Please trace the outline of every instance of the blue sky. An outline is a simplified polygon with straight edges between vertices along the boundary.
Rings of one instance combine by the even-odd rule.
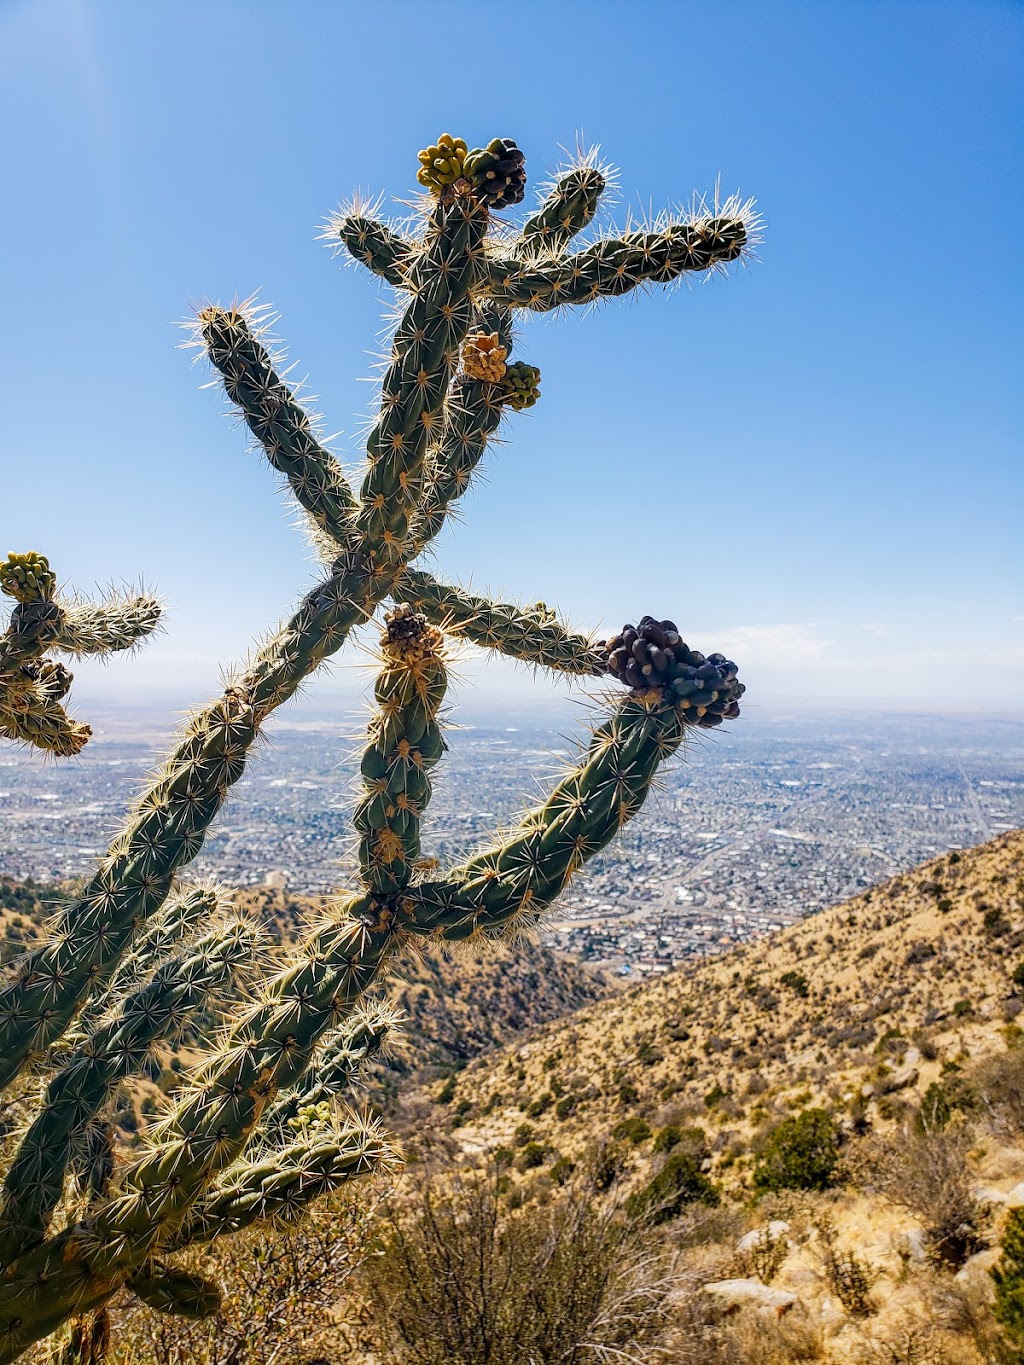
[[[734,276],[524,326],[516,354],[542,367],[543,400],[515,421],[438,555],[440,573],[557,606],[580,624],[613,626],[645,612],[673,616],[697,646],[733,653],[755,693],[1010,706],[1024,697],[1024,555],[1022,551],[1021,258],[1023,7],[1015,3],[841,3],[519,0],[508,11],[475,3],[131,2],[8,0],[0,5],[0,160],[4,186],[0,550],[39,548],[79,587],[145,575],[169,600],[167,631],[142,657],[105,669],[79,666],[79,695],[206,694],[228,664],[310,584],[314,568],[275,481],[181,350],[175,325],[196,303],[262,291],[346,461],[355,462],[386,289],[334,259],[315,238],[322,217],[355,188],[407,198],[415,190],[416,151],[445,129],[480,144],[496,134],[518,139],[536,185],[581,133],[620,168],[619,217],[631,205],[662,206],[715,186],[757,196],[767,224],[759,262]],[[533,686],[527,675],[466,665],[486,689]],[[327,687],[354,687],[358,675],[342,664]]]

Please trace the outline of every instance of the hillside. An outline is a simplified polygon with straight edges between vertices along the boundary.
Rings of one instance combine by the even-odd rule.
[[[987,1307],[1005,1207],[1024,1204],[1024,1032],[1014,1022],[1024,1003],[1014,972],[1024,960],[1024,831],[1015,831],[973,850],[945,855],[774,936],[667,975],[538,1028],[506,1050],[471,1062],[453,1085],[427,1087],[405,1103],[403,1127],[412,1156],[459,1162],[491,1155],[506,1167],[505,1184],[514,1203],[546,1198],[573,1168],[590,1166],[615,1198],[664,1196],[673,1153],[693,1152],[687,1192],[664,1226],[696,1259],[698,1281],[743,1280],[739,1294],[773,1294],[788,1323],[803,1323],[819,1344],[811,1354],[735,1355],[738,1360],[1004,1360],[974,1340],[996,1331]],[[779,1137],[795,1127],[821,1124],[834,1135],[835,1169],[800,1190],[775,1179]],[[844,1308],[836,1277],[851,1255],[870,1286],[870,1307]],[[772,1219],[781,1231],[778,1258],[760,1286],[744,1231],[764,1240]],[[907,1333],[950,1343],[951,1354],[883,1354]],[[975,1328],[941,1326],[969,1309]]]

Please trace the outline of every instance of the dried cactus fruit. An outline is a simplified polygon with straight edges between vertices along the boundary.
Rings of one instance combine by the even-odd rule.
[[[465,339],[462,349],[462,363],[463,371],[468,378],[483,382],[495,384],[501,382],[506,372],[507,348],[501,345],[498,333],[489,333],[482,332],[472,334]]]

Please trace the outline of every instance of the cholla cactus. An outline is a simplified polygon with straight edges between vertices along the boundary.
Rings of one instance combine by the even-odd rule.
[[[32,551],[21,555],[12,551],[0,566],[0,591],[17,601],[0,644],[0,737],[18,740],[61,757],[79,753],[91,734],[89,725],[72,720],[61,704],[72,683],[72,674],[60,663],[44,657],[50,652],[100,656],[131,649],[155,629],[160,617],[160,604],[147,594],[129,595],[113,593],[99,603],[59,597],[56,577],[45,556]]]
[[[503,419],[537,402],[540,373],[512,355],[515,314],[589,303],[729,265],[749,251],[757,219],[736,199],[570,250],[572,239],[592,221],[607,173],[590,157],[565,170],[518,234],[494,218],[523,197],[524,155],[509,138],[478,149],[446,135],[421,154],[422,230],[409,236],[359,210],[338,215],[332,238],[399,291],[400,308],[360,489],[354,491],[280,372],[251,310],[211,305],[197,313],[196,338],[269,462],[286,478],[326,562],[323,577],[215,701],[194,714],[97,869],[55,920],[45,943],[16,962],[0,994],[0,1080],[28,1105],[38,1070],[44,1085],[9,1163],[0,1206],[0,1363],[55,1330],[66,1360],[103,1346],[105,1302],[123,1286],[164,1311],[196,1315],[216,1308],[217,1288],[174,1266],[174,1253],[264,1219],[297,1215],[315,1197],[394,1158],[380,1128],[338,1103],[361,1063],[384,1047],[393,1023],[368,997],[400,955],[426,943],[482,945],[530,931],[577,871],[640,809],[661,764],[680,747],[689,729],[738,715],[736,665],[686,646],[673,623],[646,616],[607,642],[567,626],[550,607],[484,600],[413,565],[444,525]],[[267,719],[351,634],[382,612],[380,664],[356,810],[358,885],[335,897],[325,920],[283,965],[258,967],[246,997],[130,1160],[113,1161],[110,1100],[168,1034],[254,959],[254,932],[207,889],[177,889],[177,876],[199,851]],[[620,686],[579,757],[543,803],[467,861],[442,873],[422,851],[422,821],[431,796],[431,771],[445,754],[442,721],[451,640],[462,640],[574,678]],[[96,606],[61,601],[45,559],[14,555],[0,572],[0,586],[17,600],[0,653],[0,727],[5,735],[66,755],[88,738],[58,705],[69,678],[45,651],[91,652],[130,645],[156,623],[151,599],[121,599]]]

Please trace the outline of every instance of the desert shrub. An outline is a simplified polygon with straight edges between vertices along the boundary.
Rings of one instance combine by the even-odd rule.
[[[626,1140],[637,1145],[651,1137],[652,1130],[648,1122],[641,1117],[635,1116],[619,1122],[612,1131],[611,1137],[616,1140]]]
[[[609,1141],[601,1145],[590,1166],[590,1175],[597,1190],[605,1193],[614,1185],[626,1170],[629,1160],[625,1144]]]
[[[941,1077],[927,1088],[918,1111],[917,1124],[919,1131],[932,1130],[944,1128],[956,1113],[967,1114],[977,1108],[979,1101],[978,1091],[957,1063],[949,1062],[943,1065]]]
[[[987,937],[992,938],[1002,937],[1008,933],[1012,927],[1009,920],[1001,908],[997,907],[990,907],[983,914],[983,929]]]
[[[991,1272],[995,1287],[995,1300],[994,1313],[1012,1343],[1021,1349],[1024,1357],[1024,1208],[1015,1208],[1009,1211],[1003,1234],[1001,1259]]]
[[[863,1177],[893,1203],[916,1216],[924,1227],[931,1259],[956,1268],[984,1244],[978,1232],[982,1212],[973,1192],[974,1178],[967,1159],[972,1144],[969,1127],[961,1120],[942,1128],[909,1133],[896,1142],[875,1141],[863,1154],[860,1165]]]
[[[966,1017],[974,1014],[974,1006],[972,1001],[966,998],[962,998],[955,1002],[953,1008],[953,1013],[954,1017]]]
[[[822,1269],[827,1283],[847,1312],[854,1316],[866,1316],[875,1309],[870,1297],[870,1291],[878,1274],[854,1252],[840,1250],[834,1223],[826,1216],[821,1216],[814,1222],[819,1238]]]
[[[669,1151],[683,1139],[684,1132],[694,1130],[684,1130],[679,1124],[671,1123],[659,1129],[655,1135],[652,1147],[652,1152],[658,1154]]]
[[[550,1177],[557,1185],[566,1185],[576,1170],[576,1164],[567,1157],[559,1157],[550,1168]]]
[[[534,1127],[526,1122],[518,1125],[514,1133],[513,1140],[516,1147],[523,1147],[532,1140],[534,1133]]]
[[[549,1148],[545,1144],[535,1141],[529,1141],[520,1151],[515,1163],[516,1167],[521,1171],[533,1169],[543,1165],[549,1154]]]
[[[376,1255],[364,1261],[357,1287],[367,1307],[367,1327],[372,1355],[385,1365],[524,1365],[529,1361],[590,1365],[610,1359],[632,1359],[659,1344],[666,1332],[666,1302],[675,1284],[666,1261],[651,1254],[648,1230],[598,1205],[591,1185],[559,1191],[544,1207],[533,1204],[511,1214],[496,1196],[492,1173],[479,1173],[450,1182],[432,1181],[387,1207]]]
[[[791,969],[781,974],[779,980],[781,985],[786,986],[799,997],[805,999],[809,997],[809,984],[807,978],[803,973]]]
[[[1014,1047],[1005,1052],[985,1058],[972,1069],[972,1078],[983,1106],[991,1113],[998,1123],[1016,1134],[1024,1132],[1024,1049]]]
[[[789,1253],[789,1241],[785,1232],[772,1233],[770,1227],[766,1226],[760,1230],[759,1236],[742,1254],[741,1262],[745,1273],[752,1275],[766,1285],[770,1284],[781,1268]]]
[[[222,1307],[214,1317],[196,1320],[151,1310],[135,1297],[112,1307],[113,1330],[107,1365],[259,1365],[271,1365],[286,1360],[307,1361],[321,1353],[332,1362],[339,1328],[330,1316],[366,1251],[375,1214],[372,1202],[335,1197],[314,1206],[298,1226],[265,1232],[246,1232],[216,1241],[209,1250],[187,1252],[183,1265],[221,1283],[224,1291]]]
[[[661,1169],[647,1185],[627,1200],[626,1209],[632,1218],[659,1224],[677,1218],[686,1205],[697,1202],[712,1206],[717,1205],[720,1197],[717,1189],[702,1167],[706,1149],[696,1149],[679,1145],[671,1152]]]
[[[440,1104],[449,1104],[453,1100],[457,1085],[457,1075],[450,1075],[436,1097],[436,1102]]]
[[[576,1096],[572,1095],[566,1095],[561,1098],[556,1105],[555,1112],[556,1116],[559,1121],[563,1121],[570,1117],[577,1107],[578,1100]]]
[[[755,1188],[760,1191],[785,1189],[824,1190],[833,1183],[838,1159],[839,1130],[830,1115],[824,1110],[812,1108],[785,1120],[768,1135],[762,1147],[753,1174]]]

